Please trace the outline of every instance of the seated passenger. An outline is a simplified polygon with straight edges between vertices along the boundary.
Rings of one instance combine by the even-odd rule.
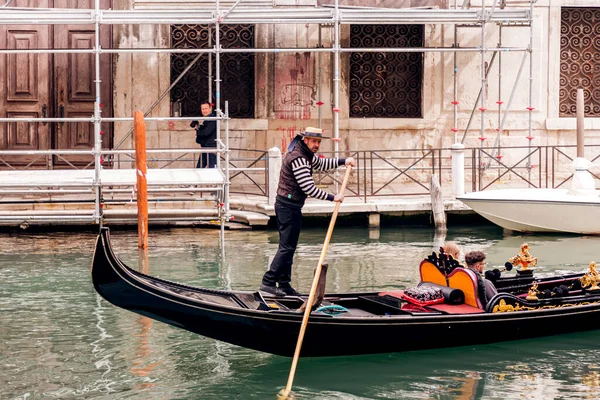
[[[492,282],[482,276],[483,271],[485,264],[486,257],[484,253],[480,251],[471,251],[465,255],[465,260],[468,269],[470,269],[477,274],[478,284],[478,292],[481,302],[485,306],[489,300],[497,293],[497,290]]]
[[[442,248],[446,254],[452,256],[454,260],[459,261],[460,253],[461,251],[459,246],[456,242],[452,241],[449,241],[444,244]]]

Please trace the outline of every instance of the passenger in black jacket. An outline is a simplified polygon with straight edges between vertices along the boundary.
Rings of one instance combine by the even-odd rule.
[[[471,251],[465,255],[465,263],[467,264],[467,268],[470,269],[476,273],[478,282],[478,295],[483,306],[485,307],[490,299],[497,293],[497,289],[491,281],[483,277],[483,272],[486,262],[486,257],[484,253],[480,251]]]
[[[278,296],[295,295],[299,294],[291,285],[291,275],[293,259],[300,233],[302,218],[301,210],[307,197],[336,202],[343,202],[343,193],[335,195],[325,192],[316,186],[312,176],[313,170],[324,171],[331,170],[343,165],[355,165],[354,158],[322,158],[316,155],[320,147],[321,139],[325,138],[322,134],[322,129],[308,127],[304,132],[296,136],[289,148],[282,164],[279,180],[275,205],[275,211],[279,234],[279,247],[268,271],[264,274],[260,290]]]
[[[201,120],[200,124],[196,119],[189,125],[196,130],[196,142],[203,148],[216,148],[216,120],[207,121]],[[198,159],[196,168],[216,168],[216,153],[201,153]],[[211,103],[205,102],[201,104],[201,112],[204,117],[214,117],[217,115],[213,112]]]

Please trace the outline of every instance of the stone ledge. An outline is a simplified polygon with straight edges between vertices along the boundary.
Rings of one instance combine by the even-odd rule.
[[[546,121],[546,130],[577,130],[577,122],[576,118],[572,117],[566,117],[564,118],[548,118]],[[584,121],[584,128],[594,130],[600,130],[600,118],[587,117]]]
[[[380,199],[372,201],[360,202],[354,198],[348,199],[340,205],[339,214],[364,213],[370,213],[391,214],[399,212],[427,212],[431,211],[431,199],[427,196],[420,196],[416,198],[392,199]],[[240,200],[242,201],[232,201],[230,206],[241,210],[254,211],[271,217],[275,215],[273,206],[268,205],[266,201]],[[333,213],[335,205],[330,202],[314,201],[308,200],[302,211],[304,215],[329,215]],[[444,207],[446,211],[471,211],[471,209],[458,200],[452,199],[448,199],[444,201]]]

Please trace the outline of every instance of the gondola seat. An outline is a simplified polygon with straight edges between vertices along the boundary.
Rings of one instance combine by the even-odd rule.
[[[483,309],[483,305],[478,296],[478,280],[475,272],[465,268],[460,267],[453,270],[448,277],[448,286],[452,288],[459,289],[464,293],[464,303],[476,308]]]
[[[421,283],[432,283],[437,285],[449,287],[455,289],[460,289],[464,294],[464,303],[476,308],[483,309],[483,305],[479,298],[477,290],[477,277],[474,271],[458,266],[449,274],[447,279],[437,266],[428,260],[423,260],[419,267]]]
[[[427,260],[423,260],[419,267],[421,282],[428,282],[436,284],[442,286],[448,286],[446,278],[442,272],[438,268],[438,267],[431,262]]]

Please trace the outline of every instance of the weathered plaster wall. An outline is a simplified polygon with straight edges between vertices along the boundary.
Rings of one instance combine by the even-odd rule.
[[[121,53],[116,56],[114,62],[114,111],[116,117],[132,117],[135,111],[148,112],[170,84],[170,58],[169,53],[145,52]],[[115,43],[120,48],[146,48],[150,49],[161,48],[169,48],[169,26],[144,24],[145,25],[123,25],[115,27]],[[147,148],[168,148],[191,147],[195,141],[183,141],[175,134],[170,123],[155,121],[146,121],[147,137]],[[122,142],[120,148],[133,148],[132,132],[133,122],[116,122],[115,127],[115,146]],[[168,93],[154,108],[147,117],[170,116],[169,98]],[[116,1],[115,8],[122,9],[131,9],[131,0]],[[149,167],[155,166],[156,162],[149,160]]]
[[[575,144],[575,118],[558,118],[558,102],[560,51],[560,5],[589,5],[590,1],[564,1],[550,5],[549,0],[541,0],[536,3],[534,15],[531,104],[529,98],[529,58],[523,52],[501,52],[490,67],[492,53],[488,51],[483,62],[489,72],[484,88],[486,111],[483,115],[484,145],[491,146],[498,140],[501,146],[528,146],[530,112],[526,109],[530,104],[536,109],[531,113],[533,145]],[[340,150],[395,149],[425,149],[450,146],[456,138],[460,141],[470,118],[482,81],[482,60],[480,52],[456,53],[457,123],[454,122],[454,54],[449,52],[429,52],[424,55],[423,103],[423,119],[348,118],[348,54],[342,53],[340,60]],[[298,130],[308,126],[322,125],[328,134],[332,135],[333,73],[333,55],[329,53],[257,53],[256,58],[256,120],[230,120],[230,147],[267,150],[273,146],[284,147]],[[115,56],[115,116],[131,116],[134,110],[146,111],[170,85],[169,54],[136,53]],[[302,48],[316,48],[320,42],[323,47],[332,47],[333,33],[331,26],[299,25],[260,25],[256,27],[257,47]],[[114,29],[117,46],[124,48],[169,48],[169,26],[121,26]],[[193,131],[189,127],[189,121],[148,123],[148,147],[173,148],[196,148]],[[504,27],[501,36],[497,25],[488,24],[485,31],[486,47],[504,46],[511,47],[526,47],[529,43],[529,27]],[[451,46],[454,41],[454,26],[448,25],[426,25],[425,40],[427,47]],[[479,47],[481,42],[481,28],[459,28],[456,40],[461,47]],[[476,111],[464,140],[466,147],[480,146],[482,113]],[[600,143],[600,118],[591,118],[586,121],[588,143]],[[150,115],[169,116],[169,98],[168,94]],[[131,123],[118,123],[115,130],[115,143],[119,143],[129,130]],[[496,134],[514,88],[514,94],[501,136]],[[504,154],[506,163],[520,159],[527,149]],[[341,46],[348,46],[349,26],[341,25]],[[325,142],[323,151],[333,150],[333,142]],[[131,6],[130,1],[116,1],[121,8]],[[525,62],[517,83],[517,76],[524,54]],[[503,101],[502,112],[498,112],[498,100]],[[131,140],[126,138],[125,147],[131,147]],[[455,134],[451,129],[456,126],[460,130]]]

